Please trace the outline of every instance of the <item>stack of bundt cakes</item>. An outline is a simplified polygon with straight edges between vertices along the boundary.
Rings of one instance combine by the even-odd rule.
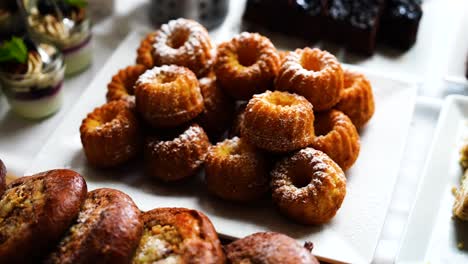
[[[103,188],[88,191],[86,182],[81,175],[71,170],[62,169],[48,171],[29,176],[22,177],[2,186],[5,191],[0,197],[0,263],[85,264],[89,263],[110,264],[152,264],[157,263],[192,264],[220,264],[249,263],[272,264],[314,264],[319,262],[311,253],[310,241],[303,247],[295,240],[285,235],[271,232],[254,234],[222,246],[217,233],[209,218],[199,211],[185,208],[157,208],[143,213],[128,195],[115,189]]]
[[[84,120],[80,129],[84,150],[90,164],[99,167],[117,166],[143,153],[147,175],[163,182],[179,181],[195,176],[203,168],[207,190],[215,196],[224,200],[244,203],[258,199],[271,191],[273,201],[282,213],[295,221],[307,224],[320,224],[329,221],[339,209],[346,194],[346,179],[344,174],[357,160],[360,149],[359,132],[374,114],[374,100],[370,82],[363,74],[343,68],[336,57],[326,51],[308,48],[287,52],[278,51],[268,38],[255,33],[242,33],[216,47],[212,43],[206,30],[196,22],[184,18],[169,22],[156,32],[148,34],[138,49],[137,64],[120,70],[108,86],[107,104],[95,110]]]

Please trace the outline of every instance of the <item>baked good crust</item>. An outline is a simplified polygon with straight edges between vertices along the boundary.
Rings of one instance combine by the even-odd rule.
[[[311,148],[306,148],[297,152],[293,155],[277,163],[271,174],[272,179],[271,183],[273,200],[281,212],[297,222],[305,224],[322,224],[331,220],[340,208],[346,193],[346,178],[341,168],[329,157],[324,153],[318,150]]]
[[[86,183],[82,176],[71,170],[60,169],[62,170],[52,170],[16,179],[9,184],[0,201],[0,235],[1,239],[0,248],[0,263],[34,263],[43,258],[58,242],[79,213],[80,207],[85,199],[87,190]]]
[[[340,101],[344,87],[343,79],[343,71],[341,65],[334,55],[316,48],[312,49],[307,47],[303,49],[297,49],[293,52],[289,52],[283,60],[275,84],[276,89],[289,91],[303,96],[313,104],[315,111],[322,111],[330,109]]]
[[[215,56],[210,37],[206,29],[196,21],[188,19],[179,18],[179,19],[169,21],[168,23],[161,26],[160,30],[150,34],[143,40],[137,52],[137,63],[140,63],[150,68],[154,66],[171,65],[177,65],[189,68],[192,71],[199,77],[206,75],[211,69]]]
[[[273,81],[278,72],[280,63],[280,58],[274,46],[269,39],[256,33],[251,33],[243,32],[227,42],[222,43],[218,47],[218,54],[214,69],[221,88],[232,97],[236,99],[249,99],[252,95],[263,92],[273,87]]]
[[[360,148],[360,138],[357,130],[350,119],[343,113],[337,110],[330,110],[332,111],[321,113],[316,115],[316,120],[315,124],[317,136],[312,143],[311,146],[316,149],[324,152],[339,165],[345,171],[353,165],[359,156]]]
[[[137,110],[146,122],[155,127],[175,127],[183,124],[193,119],[203,111],[204,105],[198,81],[195,75],[187,68],[174,65],[165,65],[160,67],[155,67],[141,75],[135,85],[136,105]]]
[[[356,127],[358,129],[362,128],[371,118],[375,111],[375,106],[371,83],[363,74],[353,70],[345,69],[344,72],[344,90],[339,103],[335,107],[335,109],[340,110],[348,116]]]
[[[86,157],[90,164],[97,167],[113,167],[124,163],[137,155],[140,150],[141,145],[140,132],[140,126],[134,112],[129,108],[127,103],[123,101],[112,101],[102,106],[95,109],[83,120],[80,129],[81,140]]]
[[[110,263],[129,263],[138,244],[144,226],[140,220],[140,211],[129,196],[124,193],[117,190],[105,188],[101,188],[89,192],[76,221],[62,239],[55,251],[51,254],[45,262],[49,264],[54,263]]]
[[[140,45],[137,50],[137,54],[136,63],[139,64],[144,65],[147,69],[151,68],[155,66],[155,64],[153,56],[153,49],[154,51],[153,45],[155,40],[156,32],[152,32],[148,34],[147,34],[143,40],[141,41]]]
[[[225,246],[226,256],[228,263],[234,264],[251,263],[259,263],[266,264],[270,263],[293,264],[319,264],[319,261],[305,248],[299,245],[296,240],[283,234],[272,232],[259,232],[235,241]]]
[[[118,73],[113,76],[111,82],[108,84],[107,89],[106,98],[108,102],[116,100],[123,100],[129,103],[130,108],[135,106],[135,95],[134,86],[139,76],[145,72],[146,67],[142,65],[131,65],[118,71]]]
[[[202,213],[198,211],[184,208],[157,208],[150,211],[143,213],[142,218],[146,231],[154,230],[155,231],[164,230],[164,227],[171,230],[171,233],[165,233],[166,237],[158,244],[167,247],[171,247],[172,251],[159,247],[162,252],[158,255],[163,259],[170,257],[179,258],[181,263],[195,264],[200,263],[212,264],[225,263],[225,257],[219,240],[216,232],[210,220]],[[149,262],[139,261],[145,255],[142,249],[144,244],[142,239],[133,261],[134,264],[154,263],[149,261]]]
[[[194,124],[184,129],[174,137],[170,136],[168,140],[157,136],[148,138],[145,145],[145,162],[147,174],[152,177],[165,181],[176,181],[188,178],[196,174],[196,173],[203,163],[207,152],[210,145],[208,137],[201,126]]]
[[[313,107],[304,97],[286,92],[277,91],[273,92],[268,91],[254,96],[249,102],[244,113],[243,122],[241,126],[241,136],[251,143],[259,148],[272,152],[287,152],[297,150],[310,145],[313,141],[315,136],[314,131],[314,116]]]
[[[245,140],[235,137],[221,142],[214,146],[210,147],[205,162],[205,177],[208,189],[213,194],[225,200],[246,202],[254,200],[261,197],[268,191],[269,169],[268,162],[262,153],[257,149],[249,144]]]

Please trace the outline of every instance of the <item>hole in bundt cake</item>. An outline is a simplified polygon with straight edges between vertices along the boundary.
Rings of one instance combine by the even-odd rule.
[[[303,68],[309,71],[320,71],[321,69],[321,63],[319,59],[314,55],[310,53],[305,51],[302,55],[301,60],[301,64]]]
[[[268,98],[268,100],[269,102],[275,105],[282,106],[290,106],[294,104],[295,102],[295,98],[290,94],[282,92],[272,92]]]
[[[240,147],[234,142],[229,141],[224,144],[220,146],[219,151],[223,156],[226,156],[240,154]]]
[[[238,60],[241,65],[245,67],[248,67],[254,64],[257,60],[258,53],[257,55],[257,49],[249,47],[250,46],[242,46],[244,47],[240,47],[238,51]]]
[[[292,178],[292,182],[295,187],[300,188],[306,187],[310,182],[310,179],[304,171],[300,172],[296,172],[296,174]]]
[[[168,83],[174,82],[177,78],[177,75],[168,73],[164,73],[166,74],[162,74],[158,76],[159,82],[163,84]]]
[[[100,116],[97,117],[94,124],[95,127],[99,127],[108,123],[117,118],[119,113],[118,109],[113,109],[111,108],[106,111],[102,111]]]
[[[169,38],[167,44],[168,46],[172,48],[177,49],[181,47],[186,43],[189,38],[190,34],[189,30],[185,29],[178,29],[180,30],[175,30]]]

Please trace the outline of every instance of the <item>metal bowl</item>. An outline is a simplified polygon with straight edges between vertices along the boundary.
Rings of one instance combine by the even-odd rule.
[[[160,25],[165,23],[170,20],[179,18],[181,17],[195,20],[199,22],[209,29],[213,28],[221,24],[224,20],[227,14],[229,4],[229,0],[151,0],[150,9],[150,18],[153,24]]]

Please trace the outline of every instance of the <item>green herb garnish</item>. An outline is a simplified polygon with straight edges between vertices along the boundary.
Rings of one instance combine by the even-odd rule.
[[[71,6],[82,8],[86,7],[88,3],[86,0],[64,0],[65,3]]]
[[[21,63],[25,63],[27,61],[28,55],[28,51],[23,39],[16,37],[12,37],[12,39],[11,40],[4,43],[0,46],[0,62],[8,62],[13,61]]]

